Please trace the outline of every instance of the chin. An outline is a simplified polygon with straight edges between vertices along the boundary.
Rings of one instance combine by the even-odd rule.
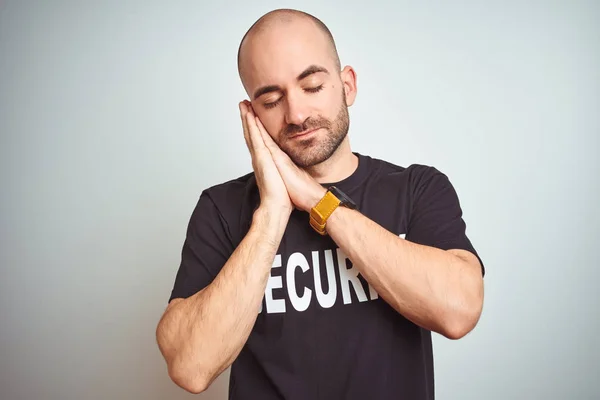
[[[331,148],[320,143],[314,143],[307,147],[300,149],[295,149],[289,152],[286,152],[294,163],[301,168],[309,168],[327,161],[335,152],[338,148]]]
[[[322,129],[314,135],[303,140],[292,140],[284,142],[280,147],[299,168],[309,168],[322,163],[332,157],[342,144],[347,135],[348,130],[346,129]]]

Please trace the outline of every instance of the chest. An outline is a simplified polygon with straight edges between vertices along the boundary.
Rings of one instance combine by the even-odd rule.
[[[344,251],[328,236],[321,236],[310,227],[307,212],[294,211],[291,216],[273,263],[260,312],[268,314],[303,313],[311,309],[318,311],[350,306],[356,304],[378,300],[379,296],[362,276]],[[394,234],[403,237],[406,233],[408,204],[403,204],[402,199],[395,198],[390,200],[389,192],[387,198],[372,195],[367,198],[360,198],[357,202],[360,212]]]

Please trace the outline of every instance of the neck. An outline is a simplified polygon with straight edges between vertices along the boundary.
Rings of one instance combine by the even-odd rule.
[[[347,136],[339,147],[330,158],[319,164],[308,168],[305,170],[319,183],[328,183],[341,181],[354,173],[358,166],[358,157],[352,153],[348,138]]]

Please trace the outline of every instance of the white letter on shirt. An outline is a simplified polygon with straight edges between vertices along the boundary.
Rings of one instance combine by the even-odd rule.
[[[358,299],[361,302],[367,301],[366,295],[358,276],[359,270],[353,265],[348,270],[346,261],[349,260],[342,249],[338,248],[337,251],[338,263],[340,274],[340,282],[344,305],[351,303],[351,299],[349,287],[349,283],[352,283]]]
[[[271,276],[270,274],[267,284],[265,292],[266,307],[267,313],[283,313],[286,311],[284,299],[273,299],[273,295],[272,290],[278,288],[282,288],[282,276]],[[276,268],[281,267],[281,255],[277,254],[273,262],[272,268]]]
[[[296,252],[291,255],[288,260],[286,272],[288,294],[293,307],[298,311],[305,311],[308,307],[310,303],[312,291],[308,288],[304,288],[304,295],[300,298],[296,292],[295,275],[296,268],[300,267],[304,273],[310,268],[306,259],[302,253]]]
[[[334,264],[332,254],[332,250],[325,250],[325,259],[327,280],[329,289],[327,294],[323,293],[319,260],[319,251],[313,251],[312,255],[314,278],[316,296],[319,303],[323,308],[329,308],[333,306],[336,300],[337,294],[336,278],[334,271]]]

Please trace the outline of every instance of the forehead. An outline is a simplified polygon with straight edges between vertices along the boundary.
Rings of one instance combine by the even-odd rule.
[[[333,61],[331,55],[330,45],[324,33],[319,30],[311,21],[296,21],[287,23],[281,23],[267,27],[248,38],[242,57],[242,71],[245,88],[250,92],[258,87],[266,85],[284,85],[295,82],[298,75],[311,65],[322,65],[333,72]]]

